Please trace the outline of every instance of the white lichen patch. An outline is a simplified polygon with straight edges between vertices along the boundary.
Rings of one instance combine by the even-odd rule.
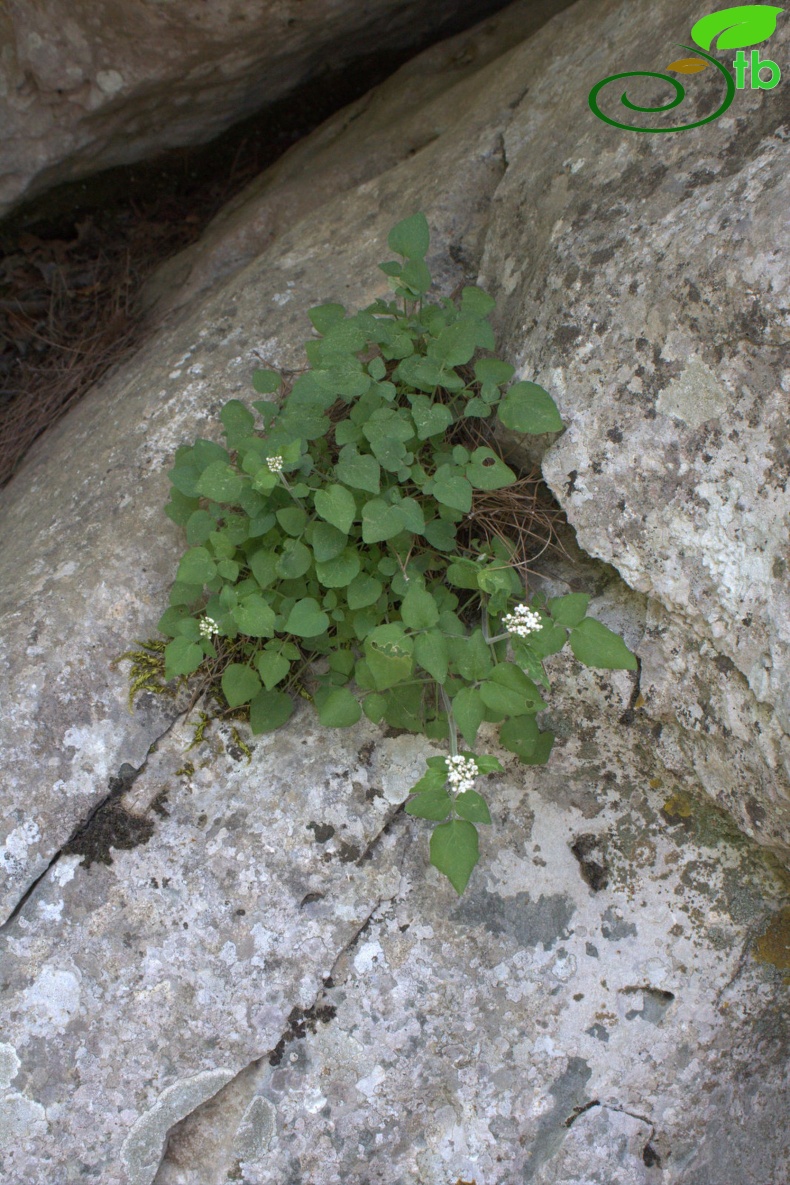
[[[153,1106],[137,1120],[122,1146],[121,1157],[128,1173],[128,1185],[151,1185],[160,1163],[169,1130],[231,1081],[236,1074],[231,1069],[215,1069],[200,1073],[175,1083],[163,1091]]]
[[[80,1002],[80,973],[51,965],[44,965],[33,983],[22,993],[21,1004],[28,1018],[29,1030],[39,1036],[62,1033],[79,1012]]]
[[[661,414],[675,417],[695,428],[710,420],[726,415],[734,401],[734,396],[729,394],[719,378],[698,358],[692,358],[678,378],[674,379],[659,394],[656,406]]]

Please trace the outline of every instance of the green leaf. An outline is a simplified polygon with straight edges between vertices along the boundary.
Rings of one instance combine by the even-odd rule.
[[[520,759],[524,764],[531,765],[539,765],[546,764],[549,758],[555,739],[555,734],[549,730],[540,733],[534,748],[531,754]]]
[[[197,509],[190,516],[186,524],[187,541],[192,546],[199,546],[205,543],[216,528],[217,522],[215,518],[205,510]]]
[[[472,823],[491,824],[491,817],[486,802],[480,794],[473,790],[465,790],[457,796],[454,803],[456,811],[462,818]]]
[[[471,484],[460,468],[446,464],[439,466],[434,477],[431,493],[439,502],[454,509],[467,513],[471,510],[473,495]]]
[[[409,259],[424,259],[429,246],[430,236],[428,224],[425,216],[421,211],[397,223],[388,234],[387,241],[390,250]]]
[[[462,319],[443,329],[439,335],[429,346],[429,357],[440,360],[447,368],[466,364],[472,358],[478,343],[478,327],[476,323],[467,319]]]
[[[281,554],[277,563],[277,573],[285,579],[296,579],[306,573],[312,565],[313,561],[312,553],[304,544],[297,540],[287,539],[283,545]]]
[[[252,375],[252,384],[255,390],[259,394],[267,394],[276,392],[279,388],[281,384],[281,379],[279,374],[275,371],[260,369],[255,369]]]
[[[501,726],[499,735],[501,744],[509,751],[515,754],[523,761],[532,756],[535,750],[538,739],[541,734],[534,715],[523,715],[506,720]]]
[[[258,653],[256,657],[256,666],[266,689],[270,690],[285,678],[290,671],[291,664],[285,656],[272,650],[266,650]]]
[[[374,457],[366,454],[359,454],[354,445],[345,445],[340,452],[338,462],[335,467],[335,472],[340,482],[357,489],[362,489],[375,494],[379,493],[380,485],[380,465]]]
[[[241,478],[231,466],[221,461],[216,461],[209,465],[202,473],[197,483],[197,489],[200,494],[214,501],[225,504],[237,502],[243,487],[243,482]]]
[[[381,499],[373,499],[365,504],[362,513],[362,536],[364,544],[371,544],[389,539],[394,537],[404,530],[404,519],[397,505],[390,505]]]
[[[547,691],[550,687],[549,681],[540,659],[531,649],[527,640],[515,636],[511,636],[510,642],[515,661],[532,679],[538,681]]]
[[[743,48],[759,44],[768,39],[775,31],[777,18],[783,8],[757,4],[750,4],[727,8],[710,14],[697,21],[691,29],[691,36],[694,42],[704,50],[710,50],[716,36],[720,34],[715,47],[717,51]]]
[[[268,428],[280,410],[278,404],[272,401],[262,400],[252,402],[252,405],[260,414],[266,428]]]
[[[241,633],[253,637],[273,637],[274,631],[275,613],[269,604],[258,594],[254,593],[243,598],[240,602],[232,611],[232,616]]]
[[[322,518],[344,534],[348,535],[356,515],[356,502],[353,494],[344,485],[332,484],[324,488],[317,490],[314,496],[314,503],[316,511]],[[376,462],[371,458],[365,458],[359,457],[358,460],[371,460],[378,470]],[[378,489],[378,481],[375,488]]]
[[[192,584],[176,581],[171,587],[169,595],[169,603],[171,607],[186,605],[191,605],[201,598],[203,594],[203,585]]]
[[[484,775],[493,772],[503,772],[503,767],[498,758],[488,755],[463,754],[466,756],[471,756],[477,766],[479,773]]]
[[[484,718],[484,704],[480,693],[477,689],[470,687],[463,687],[456,695],[452,702],[454,718],[466,742],[471,748],[474,744],[478,730]]]
[[[188,675],[196,671],[203,661],[205,656],[201,647],[185,637],[177,637],[165,647],[165,680],[168,681],[179,675]]]
[[[480,589],[490,595],[502,591],[512,595],[523,594],[523,584],[516,570],[511,566],[496,561],[479,570],[478,581]]]
[[[449,660],[449,652],[446,637],[438,630],[432,630],[419,634],[414,640],[414,655],[417,663],[433,677],[438,683],[443,684],[447,676]]]
[[[419,534],[423,533],[425,526],[424,514],[420,505],[414,498],[406,497],[395,503],[400,514],[405,529],[414,533]]]
[[[195,547],[188,550],[181,559],[177,573],[177,581],[187,584],[202,586],[212,580],[216,574],[216,565],[205,547]]]
[[[341,555],[328,561],[316,563],[316,575],[323,586],[327,588],[342,588],[348,586],[359,573],[361,568],[361,562],[359,556],[353,548],[347,548]]]
[[[326,334],[332,326],[343,320],[345,316],[345,308],[341,304],[329,302],[312,308],[308,310],[308,317],[319,334]]]
[[[276,511],[276,516],[277,520],[283,529],[288,535],[298,538],[303,534],[307,521],[307,514],[303,508],[296,506],[288,506]]]
[[[456,533],[454,525],[450,522],[439,518],[435,518],[425,525],[424,532],[425,538],[432,547],[440,551],[450,552],[455,550],[456,544]]]
[[[496,301],[478,286],[465,286],[461,293],[461,307],[463,312],[471,314],[476,317],[486,317],[495,307]]]
[[[475,826],[467,820],[452,820],[439,824],[433,831],[430,843],[431,863],[450,880],[457,893],[461,895],[466,887],[474,867],[479,860],[478,838]]]
[[[499,386],[510,380],[516,371],[512,365],[495,358],[483,358],[477,360],[474,365],[475,376],[481,384],[492,384]]]
[[[224,428],[228,448],[235,449],[237,444],[253,432],[255,424],[255,418],[247,406],[239,400],[233,399],[225,403],[220,413],[220,418]]]
[[[484,704],[495,712],[511,716],[517,716],[536,713],[547,706],[540,696],[537,685],[513,663],[508,662],[496,665],[487,680],[481,684],[480,691]]]
[[[454,666],[463,679],[470,681],[477,681],[485,678],[491,673],[493,666],[490,649],[484,640],[481,629],[476,629],[468,636],[464,635],[450,638],[449,642],[451,657]]]
[[[542,387],[530,382],[519,382],[510,388],[499,404],[497,412],[500,422],[507,428],[519,433],[536,434],[561,431],[564,426],[561,416],[552,398]]]
[[[330,622],[328,615],[322,611],[314,598],[306,597],[297,601],[292,608],[285,625],[285,632],[296,636],[309,638],[317,636],[323,633],[328,629]]]
[[[485,490],[493,490],[503,488],[512,484],[517,480],[515,474],[491,449],[481,446],[474,450],[470,463],[466,465],[465,472],[468,479],[475,488]]]
[[[228,581],[235,582],[238,577],[240,569],[240,565],[235,561],[228,559],[224,559],[217,563],[217,571],[219,576]]]
[[[419,296],[425,295],[431,287],[431,274],[423,259],[412,259],[405,264],[400,273],[400,286],[409,290],[412,295]]]
[[[340,673],[346,677],[350,677],[354,669],[355,663],[355,654],[350,650],[334,650],[328,657],[328,664],[331,670]]]
[[[250,723],[253,734],[259,734],[274,731],[283,725],[289,718],[293,712],[294,706],[293,702],[287,694],[274,690],[262,690],[252,701],[250,705]]]
[[[256,673],[247,666],[239,663],[233,663],[225,668],[221,681],[222,690],[230,708],[235,708],[248,703],[257,695],[261,688],[261,683]]]
[[[477,591],[479,588],[478,579],[480,567],[469,560],[459,560],[450,564],[446,571],[447,580],[456,587],[464,589]]]
[[[349,607],[352,611],[364,608],[375,603],[381,595],[383,588],[382,582],[362,572],[352,580],[348,587],[346,596]]]
[[[441,383],[445,385],[449,372],[445,373],[440,360],[414,354],[403,359],[395,371],[393,377],[403,384],[430,393]]]
[[[463,413],[465,417],[471,417],[486,418],[491,412],[491,407],[482,398],[472,398],[467,402]]]
[[[378,626],[368,634],[364,642],[365,657],[377,691],[384,691],[407,679],[411,673],[413,665],[413,640],[404,634],[403,627],[399,622]]]
[[[575,627],[584,619],[590,598],[587,594],[569,594],[561,597],[552,598],[548,604],[548,610],[555,622],[560,625],[567,627]]]
[[[444,820],[452,809],[452,800],[448,792],[443,788],[425,790],[416,794],[405,806],[405,812],[411,816],[438,821]]]
[[[356,723],[360,719],[362,712],[359,702],[347,689],[342,687],[326,691],[321,691],[316,694],[315,700],[317,712],[321,724],[327,727],[348,727]]]
[[[186,525],[193,513],[197,512],[198,504],[198,497],[188,497],[173,485],[170,491],[170,500],[165,507],[165,514],[180,527]],[[197,480],[197,471],[194,469],[194,479],[190,480],[190,488],[194,489],[194,484]]]
[[[419,440],[425,440],[435,435],[441,435],[453,422],[453,416],[448,405],[441,403],[434,403],[425,395],[416,395],[411,398],[411,412],[417,431]]]
[[[593,618],[586,618],[571,631],[570,638],[571,649],[575,657],[586,666],[604,669],[637,669],[637,659],[628,649],[621,637]]]
[[[194,444],[191,451],[194,465],[202,472],[211,464],[217,462],[229,463],[230,457],[226,449],[214,441],[199,438]]]
[[[326,522],[315,522],[312,527],[311,535],[309,540],[317,562],[324,562],[335,558],[344,550],[348,543],[347,534]]]
[[[560,651],[566,643],[568,636],[566,628],[552,625],[547,618],[544,627],[540,631],[530,634],[526,643],[531,651],[539,658],[544,658]]]
[[[410,629],[418,630],[427,629],[435,625],[439,617],[439,609],[433,596],[426,590],[415,584],[409,589],[400,606],[402,619],[405,625]]]
[[[157,631],[171,638],[177,636],[178,632],[178,625],[190,616],[186,607],[182,605],[168,607],[162,615],[157,624]]]
[[[374,692],[365,696],[362,706],[365,715],[371,722],[376,724],[380,722],[383,716],[387,706],[387,697],[382,694]]]
[[[261,588],[266,588],[273,584],[277,578],[277,570],[278,558],[275,552],[264,549],[260,549],[248,557],[247,562]]]

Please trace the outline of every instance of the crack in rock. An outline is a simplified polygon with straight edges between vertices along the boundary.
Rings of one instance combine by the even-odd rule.
[[[151,743],[144,759],[138,768],[123,762],[116,775],[109,778],[107,793],[74,828],[69,838],[54,854],[44,869],[27,887],[0,927],[0,934],[8,930],[39,885],[50,873],[63,855],[76,855],[82,857],[81,865],[87,869],[94,863],[112,864],[111,848],[128,850],[147,842],[153,834],[155,826],[154,821],[125,809],[120,801],[146,769],[150,756],[155,752],[158,745],[187,713],[180,713]],[[157,814],[162,812],[161,799],[150,805]]]

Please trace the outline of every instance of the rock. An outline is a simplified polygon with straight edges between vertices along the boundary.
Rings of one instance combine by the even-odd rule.
[[[12,0],[0,15],[0,121],[4,130],[3,157],[0,163],[0,218],[21,201],[57,184],[184,145],[205,143],[236,121],[284,95],[316,73],[337,70],[366,55],[402,49],[459,21],[458,5],[451,0],[346,3],[327,5],[293,0],[281,5],[228,0],[207,5],[196,0],[109,0],[100,8],[53,0],[42,7]],[[473,0],[462,17],[470,23],[497,6],[496,0]]]
[[[482,238],[481,282],[498,298],[497,329],[521,372],[544,383],[558,401],[569,429],[546,452],[543,471],[586,551],[614,565],[630,586],[652,596],[656,616],[644,650],[646,710],[668,731],[663,741],[752,835],[790,858],[790,599],[788,578],[785,418],[788,382],[785,358],[788,267],[779,245],[788,237],[782,126],[786,113],[778,92],[742,90],[725,116],[697,131],[666,136],[628,134],[585,115],[566,101],[568,78],[583,97],[594,83],[644,54],[644,44],[669,44],[695,21],[694,8],[679,2],[653,6],[645,24],[627,19],[620,29],[617,4],[577,5],[526,42],[518,37],[525,10],[516,5],[472,34],[433,48],[291,152],[229,205],[201,241],[164,266],[148,287],[147,300],[163,312],[183,306],[275,243],[288,217],[310,215],[335,191],[362,185],[369,206],[389,181],[437,169],[451,188],[459,160],[487,136],[502,169]],[[619,30],[616,42],[600,41],[601,22]],[[779,52],[789,35],[780,27],[770,43]],[[732,766],[742,770],[750,789],[732,783]],[[682,674],[687,702],[677,703],[676,680]],[[684,639],[683,671],[676,653],[678,630]]]
[[[679,0],[645,7],[637,35],[623,2],[585,0],[534,31],[534,5],[521,4],[443,47],[387,85],[390,120],[376,98],[316,133],[315,147],[250,193],[250,237],[241,203],[205,244],[179,264],[192,296],[178,308],[170,269],[156,295],[171,313],[148,343],[37,443],[3,497],[2,642],[10,711],[5,712],[4,982],[5,1178],[17,1185],[94,1177],[109,1185],[205,1185],[206,1180],[345,1182],[477,1181],[478,1185],[591,1181],[635,1185],[760,1185],[787,1177],[790,1153],[776,1109],[785,1061],[786,875],[733,821],[779,853],[788,851],[784,716],[776,673],[758,686],[753,656],[770,654],[778,672],[787,622],[780,588],[753,589],[751,633],[712,629],[732,611],[727,571],[713,562],[692,479],[697,463],[722,476],[732,463],[729,425],[696,429],[668,414],[684,400],[681,370],[657,380],[626,327],[641,331],[658,354],[683,331],[706,365],[712,332],[742,332],[740,281],[758,291],[765,277],[738,243],[708,240],[687,261],[716,261],[731,278],[715,321],[700,308],[698,329],[653,273],[692,240],[705,194],[732,211],[726,187],[776,177],[774,92],[743,91],[730,118],[678,136],[634,136],[595,121],[584,105],[592,83],[686,34],[697,13]],[[602,673],[554,657],[549,721],[559,737],[547,768],[516,766],[490,781],[494,825],[483,837],[481,863],[461,900],[427,862],[427,830],[398,810],[428,746],[365,726],[324,734],[305,710],[274,737],[250,738],[251,764],[230,732],[216,726],[196,749],[180,703],[149,695],[129,714],[124,673],[109,664],[156,625],[183,541],[162,511],[173,450],[199,434],[216,437],[221,403],[249,395],[254,366],[301,367],[309,306],[335,298],[356,309],[386,289],[376,271],[391,224],[423,208],[434,231],[429,261],[444,294],[480,274],[497,299],[502,351],[556,395],[569,428],[546,453],[543,466],[587,550],[609,560],[543,564],[548,591],[592,591],[595,613],[641,655],[642,671]],[[754,361],[745,345],[721,382],[747,377],[766,409],[761,428],[747,422],[753,394],[727,388],[740,441],[767,467],[774,352]],[[721,172],[681,203],[679,186],[697,152]],[[779,208],[778,185],[750,208],[757,243]],[[759,512],[769,541],[776,537],[781,491]],[[359,158],[354,184],[329,183],[334,159],[349,164]],[[653,285],[654,308],[635,326],[639,285]],[[604,332],[574,332],[587,300]],[[575,254],[589,273],[576,291],[567,256]],[[742,583],[753,557],[744,545],[733,577]],[[599,257],[619,239],[620,273]],[[650,241],[629,231],[633,202]],[[646,516],[644,534],[629,532],[630,513]],[[644,391],[623,394],[641,364]],[[692,451],[703,430],[710,462]],[[661,504],[674,508],[661,534]]]

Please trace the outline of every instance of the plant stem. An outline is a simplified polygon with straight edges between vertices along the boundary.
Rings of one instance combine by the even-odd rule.
[[[439,688],[444,708],[447,714],[449,731],[450,752],[453,757],[458,756],[458,741],[457,728],[452,709],[452,704],[443,686],[439,684]]]

